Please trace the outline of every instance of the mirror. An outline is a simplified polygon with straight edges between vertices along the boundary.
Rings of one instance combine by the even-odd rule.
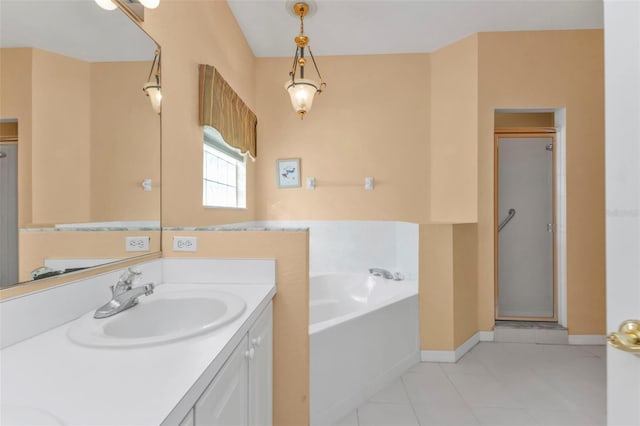
[[[8,152],[0,161],[0,216],[0,287],[31,280],[33,271],[38,269],[41,277],[48,276],[160,251],[160,116],[154,112],[142,88],[148,78],[157,44],[120,10],[104,11],[93,0],[1,0],[0,12],[0,152]],[[16,181],[11,189],[12,173]]]

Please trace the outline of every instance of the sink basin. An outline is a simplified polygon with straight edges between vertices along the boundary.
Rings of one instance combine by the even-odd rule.
[[[100,319],[93,318],[93,311],[73,322],[69,328],[67,334],[71,341],[84,346],[101,347],[131,347],[152,345],[170,342],[191,337],[214,330],[234,320],[244,312],[246,305],[243,299],[233,294],[208,289],[194,290],[184,290],[173,288],[175,290],[165,290],[160,285],[154,294],[140,297],[138,305],[111,317]]]

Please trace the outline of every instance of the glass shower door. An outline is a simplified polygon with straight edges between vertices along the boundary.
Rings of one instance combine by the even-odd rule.
[[[554,272],[554,201],[553,148],[554,136],[539,137],[511,135],[498,138],[498,204],[497,208],[498,220],[498,275],[496,319],[556,320],[556,310]]]

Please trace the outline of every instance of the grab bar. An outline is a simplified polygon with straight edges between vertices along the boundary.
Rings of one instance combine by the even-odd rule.
[[[508,215],[500,224],[498,228],[498,232],[500,232],[511,220],[515,215],[516,214],[516,210],[513,208],[512,208],[508,210]]]

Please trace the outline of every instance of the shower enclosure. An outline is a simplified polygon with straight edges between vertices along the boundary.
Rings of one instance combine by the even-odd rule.
[[[18,147],[16,143],[6,143],[3,141],[0,145],[0,287],[12,284],[18,283],[18,237],[17,214],[17,149]]]
[[[495,210],[497,279],[496,286],[496,320],[509,319],[543,321],[557,321],[556,281],[555,277],[554,162],[555,133],[505,133],[496,135],[496,206]]]

